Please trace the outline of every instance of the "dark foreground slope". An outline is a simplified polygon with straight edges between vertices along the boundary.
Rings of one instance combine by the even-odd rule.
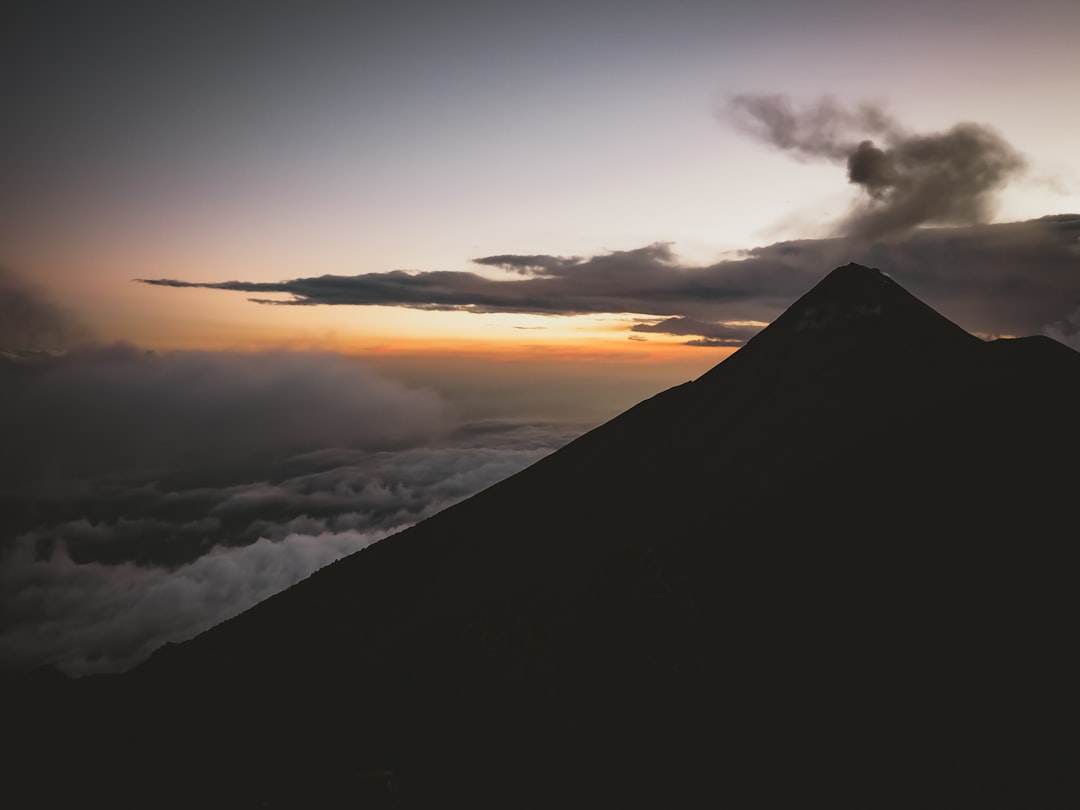
[[[815,803],[861,807],[1062,806],[1075,804],[1074,667],[1077,562],[1073,460],[1080,456],[1080,355],[1043,337],[983,343],[940,316],[876,271],[851,265],[835,271],[739,352],[696,381],[651,398],[518,475],[415,527],[342,561],[187,644],[166,648],[132,674],[25,688],[17,770],[46,805],[65,797],[107,796],[118,805],[337,806],[779,806]]]

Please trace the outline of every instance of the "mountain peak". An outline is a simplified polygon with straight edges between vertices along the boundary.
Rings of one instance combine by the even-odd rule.
[[[749,344],[766,344],[781,340],[786,343],[794,340],[801,343],[818,339],[853,338],[878,344],[900,341],[909,346],[919,343],[976,343],[980,341],[921,301],[879,270],[852,263],[836,268],[793,304]]]
[[[888,278],[880,270],[853,262],[849,262],[847,265],[839,266],[825,276],[819,284],[830,278],[837,277],[859,278],[863,279],[876,277],[879,278]]]
[[[862,321],[880,317],[892,299],[899,293],[907,294],[878,270],[851,263],[832,271],[802,299],[791,308],[798,316],[794,321],[793,329],[797,332],[818,331],[851,321]]]

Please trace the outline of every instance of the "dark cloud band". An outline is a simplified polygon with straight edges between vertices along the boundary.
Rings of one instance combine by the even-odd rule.
[[[701,341],[742,341],[749,330],[716,332],[716,323],[771,321],[792,299],[808,290],[827,268],[854,261],[894,273],[932,305],[949,314],[970,331],[997,334],[1027,334],[1040,332],[1046,324],[1064,319],[1080,299],[1077,240],[1080,235],[1080,215],[1064,215],[1017,223],[914,230],[887,241],[852,238],[791,241],[745,251],[740,258],[703,266],[680,264],[667,243],[583,258],[500,255],[477,259],[481,265],[512,269],[513,275],[496,280],[467,272],[371,273],[353,276],[323,276],[270,283],[235,281],[212,283],[142,278],[149,285],[289,294],[289,301],[252,300],[289,305],[381,305],[422,309],[562,315],[605,313],[633,313],[667,320],[671,334],[691,336],[688,325],[697,321],[701,328],[692,335]],[[860,213],[867,223],[902,212],[904,205],[891,189],[901,187],[898,180],[884,192],[891,199],[888,206]],[[935,150],[941,142],[910,139],[889,160],[903,164],[906,151]],[[978,141],[985,133],[961,131],[955,138]],[[957,206],[976,202],[977,196],[948,203]],[[663,331],[637,326],[635,333]]]

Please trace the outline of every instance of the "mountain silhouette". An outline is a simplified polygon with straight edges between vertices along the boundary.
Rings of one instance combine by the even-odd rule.
[[[686,806],[776,807],[810,803],[883,808],[1059,806],[1076,801],[1073,642],[1076,611],[1075,475],[1069,469],[1080,453],[1080,354],[1044,337],[983,341],[965,332],[876,270],[850,265],[836,269],[736,353],[700,378],[650,398],[520,473],[387,540],[348,557],[187,643],[167,646],[131,673],[65,682],[41,677],[25,684],[16,728],[22,743],[16,771],[45,806],[73,797],[107,795],[115,805],[150,805],[439,807]]]

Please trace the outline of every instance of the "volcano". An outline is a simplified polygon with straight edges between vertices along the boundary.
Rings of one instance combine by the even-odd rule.
[[[1075,459],[1080,455],[1080,355],[1045,337],[984,341],[965,332],[876,270],[850,264],[833,271],[744,347],[702,377],[648,399],[522,472],[393,537],[349,557],[189,642],[165,647],[131,673],[65,682],[40,677],[26,684],[16,731],[22,742],[16,772],[42,804],[106,795],[114,805],[485,807],[705,806],[774,807],[808,803],[885,808],[1054,806],[1075,798],[1074,646],[1076,607]]]

